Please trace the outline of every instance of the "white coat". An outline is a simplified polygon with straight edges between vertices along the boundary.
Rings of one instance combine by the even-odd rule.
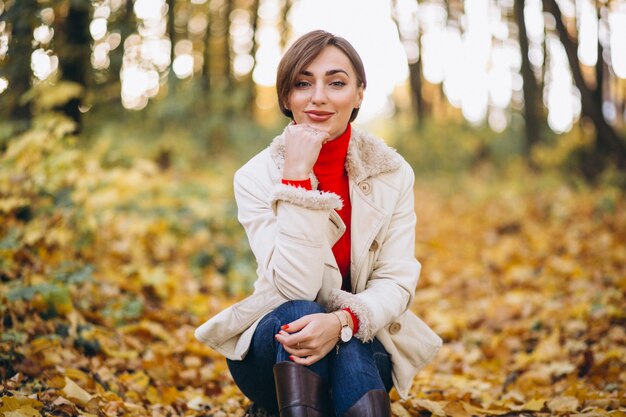
[[[331,249],[346,228],[335,209],[341,207],[342,201],[336,194],[317,191],[317,179],[311,174],[314,191],[281,184],[285,140],[281,134],[266,149],[255,156],[235,173],[234,186],[239,220],[244,227],[258,265],[256,281],[252,295],[224,310],[196,329],[195,337],[232,360],[240,360],[246,355],[257,324],[269,312],[288,300],[315,300],[330,311],[348,307],[357,315],[360,325],[356,337],[367,342],[377,337],[391,357],[393,367],[392,376],[396,388],[401,397],[407,397],[415,374],[434,357],[442,343],[441,339],[410,310],[421,267],[414,254],[415,247],[414,174],[408,163],[382,141],[353,128],[346,162],[352,210],[351,247],[351,274],[352,294],[341,290],[342,278]]]

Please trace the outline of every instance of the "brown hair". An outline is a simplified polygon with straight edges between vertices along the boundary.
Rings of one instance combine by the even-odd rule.
[[[357,80],[357,86],[361,86],[366,87],[366,78],[363,64],[359,55],[352,45],[345,39],[322,30],[317,30],[308,33],[302,36],[293,43],[283,56],[278,66],[276,84],[279,106],[282,113],[288,117],[293,119],[293,113],[285,107],[292,89],[298,76],[322,51],[326,46],[333,46],[338,48],[347,56],[351,63],[356,74]],[[360,109],[356,108],[352,111],[350,122],[354,121]]]

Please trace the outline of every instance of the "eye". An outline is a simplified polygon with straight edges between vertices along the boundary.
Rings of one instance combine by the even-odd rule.
[[[298,88],[302,88],[307,87],[311,85],[309,82],[305,81],[298,81],[295,83],[295,87]]]
[[[335,81],[331,82],[331,85],[335,87],[342,87],[346,85],[346,83],[342,81]]]

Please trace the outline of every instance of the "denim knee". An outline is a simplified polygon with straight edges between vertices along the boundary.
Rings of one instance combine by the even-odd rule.
[[[307,300],[293,300],[285,303],[278,307],[274,312],[274,314],[282,319],[285,323],[294,321],[306,315],[326,312],[325,308],[316,302]]]

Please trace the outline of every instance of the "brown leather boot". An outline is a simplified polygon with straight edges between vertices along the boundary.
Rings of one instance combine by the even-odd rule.
[[[390,417],[392,416],[390,404],[390,399],[388,393],[384,390],[371,390],[364,395],[343,414],[343,417]]]
[[[325,417],[329,416],[329,405],[328,390],[321,377],[304,366],[290,362],[278,362],[273,369],[275,380],[276,391],[280,417]]]

